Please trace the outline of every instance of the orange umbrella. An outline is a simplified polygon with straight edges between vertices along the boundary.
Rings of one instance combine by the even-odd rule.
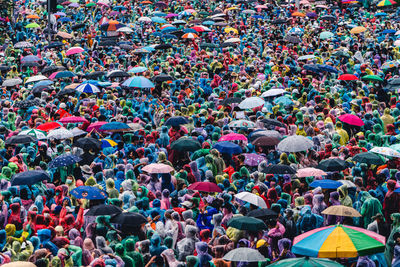
[[[187,39],[192,39],[200,37],[194,33],[187,33],[183,35],[182,38]]]
[[[154,4],[150,1],[142,1],[141,4]]]
[[[32,15],[29,15],[25,18],[32,19],[40,19],[40,17],[39,16],[35,14],[30,14]]]
[[[294,17],[305,17],[306,15],[304,13],[298,12],[293,12],[291,15]]]
[[[366,31],[367,29],[365,27],[359,26],[357,27],[353,27],[355,28],[351,29],[350,33],[354,34],[358,34]]]

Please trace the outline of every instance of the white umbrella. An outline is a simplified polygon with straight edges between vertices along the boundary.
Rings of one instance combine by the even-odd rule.
[[[313,141],[303,136],[299,135],[295,135],[284,138],[277,146],[277,149],[281,151],[288,152],[298,152],[305,151],[312,147],[313,145]]]
[[[247,120],[237,120],[233,121],[228,124],[230,126],[228,127],[236,128],[234,127],[239,128],[243,127],[246,128],[255,128],[255,123],[251,121]]]
[[[262,208],[267,208],[267,206],[264,200],[259,196],[255,194],[248,192],[242,192],[237,194],[236,193],[235,198],[236,198],[254,205],[259,207]]]
[[[27,129],[29,130],[24,130],[18,133],[18,135],[29,135],[34,137],[38,139],[45,139],[47,138],[44,132],[40,131],[41,130],[31,129]]]
[[[79,136],[85,134],[87,134],[87,132],[82,130],[77,127],[76,127],[72,129],[71,132],[74,137]]]
[[[42,75],[35,75],[37,76],[29,77],[26,82],[27,83],[36,82],[44,80],[48,80],[48,78],[46,76]]]
[[[239,248],[237,248],[228,252],[223,258],[223,259],[227,261],[240,262],[262,262],[266,261],[265,257],[257,250],[249,248],[243,247]]]
[[[19,78],[15,78],[17,79],[9,79],[5,80],[2,84],[2,86],[8,87],[12,87],[17,85],[22,84],[23,81]]]
[[[239,108],[244,109],[250,109],[255,108],[261,106],[265,104],[265,102],[262,98],[256,97],[245,98],[239,105]]]
[[[118,29],[117,28],[117,32],[132,33],[133,31],[131,28],[127,27],[122,27]]]
[[[271,89],[265,92],[260,96],[263,97],[271,97],[279,95],[281,95],[287,92],[283,89],[277,88],[273,89]]]
[[[74,137],[72,133],[68,130],[65,128],[58,128],[60,129],[51,130],[47,136],[48,139],[65,139],[72,138]]]
[[[141,17],[137,20],[140,22],[151,22],[151,19],[148,17]]]
[[[239,43],[242,41],[238,38],[229,38],[231,39],[227,39],[224,43]]]
[[[400,153],[397,151],[391,148],[387,147],[374,147],[369,151],[374,153],[382,155],[391,157],[395,157],[399,158],[400,157]]]
[[[352,181],[348,180],[337,180],[340,182],[344,185],[345,185],[349,188],[356,188],[356,186]]]
[[[315,55],[303,55],[305,56],[301,56],[297,59],[300,60],[305,60],[314,59],[315,57]]]

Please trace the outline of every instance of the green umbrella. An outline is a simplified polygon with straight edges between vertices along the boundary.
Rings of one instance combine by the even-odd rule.
[[[95,3],[91,2],[87,4],[86,3],[86,7],[92,7],[96,5]]]
[[[40,26],[36,23],[31,23],[29,24],[28,24],[24,27],[27,28],[40,28]]]
[[[365,76],[364,76],[360,79],[367,81],[376,81],[383,82],[384,80],[380,77],[376,75],[367,75]]]
[[[356,155],[352,158],[353,161],[367,164],[382,165],[386,162],[382,159],[382,157],[374,153],[370,152],[363,152],[365,153],[360,153]]]
[[[201,149],[201,144],[196,140],[191,138],[185,137],[181,137],[181,138],[171,143],[171,149],[178,151],[188,151],[193,152],[199,149]]]
[[[281,260],[270,265],[272,267],[342,267],[343,265],[331,260],[323,258],[314,258],[304,257],[302,258],[290,258],[282,260]]]
[[[321,33],[319,37],[319,38],[325,40],[323,39],[328,39],[333,37],[334,35],[333,33],[328,31],[325,31]]]
[[[64,7],[60,5],[57,5],[56,8],[59,9],[63,9]]]
[[[228,227],[232,227],[240,230],[255,231],[259,231],[266,230],[267,228],[266,224],[261,220],[253,217],[241,216],[239,217],[235,217],[229,220],[228,223]]]

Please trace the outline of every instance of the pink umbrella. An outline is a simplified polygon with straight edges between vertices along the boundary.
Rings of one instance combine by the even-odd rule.
[[[363,126],[364,124],[364,122],[360,118],[355,115],[351,114],[345,114],[338,117],[339,120],[350,125],[357,126]]]
[[[189,185],[188,189],[196,191],[209,192],[222,192],[222,189],[215,184],[216,183],[208,182],[196,182],[196,183]]]
[[[88,132],[90,132],[94,130],[97,131],[99,131],[99,128],[103,125],[107,123],[108,122],[103,121],[100,121],[90,124],[86,130]]]
[[[230,134],[224,135],[217,141],[247,141],[246,135],[245,137],[243,134],[231,133]]]
[[[327,175],[327,173],[322,170],[314,168],[302,168],[304,169],[299,169],[296,174],[296,176],[300,178],[304,177],[319,176]]]
[[[166,164],[158,163],[153,163],[148,165],[147,165],[142,168],[142,171],[144,171],[151,174],[158,174],[169,173],[175,170],[174,169],[174,168]]]
[[[76,116],[71,116],[69,117],[65,117],[59,120],[59,122],[67,124],[65,123],[87,123],[88,121],[84,118]]]
[[[84,52],[84,49],[80,47],[73,47],[69,49],[68,49],[66,53],[67,57],[68,56]]]
[[[170,18],[179,16],[179,14],[174,13],[170,13],[168,14],[167,14],[166,18]]]

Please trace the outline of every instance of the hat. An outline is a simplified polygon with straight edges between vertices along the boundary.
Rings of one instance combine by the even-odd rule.
[[[91,170],[90,166],[86,165],[82,165],[84,166],[81,166],[81,169],[84,174],[91,175],[92,173],[92,168]]]
[[[191,208],[192,207],[192,203],[189,201],[184,201],[181,205],[184,207]]]
[[[379,219],[383,219],[383,215],[381,213],[377,213],[376,215],[371,217],[373,221],[374,220],[375,220],[379,218]]]

